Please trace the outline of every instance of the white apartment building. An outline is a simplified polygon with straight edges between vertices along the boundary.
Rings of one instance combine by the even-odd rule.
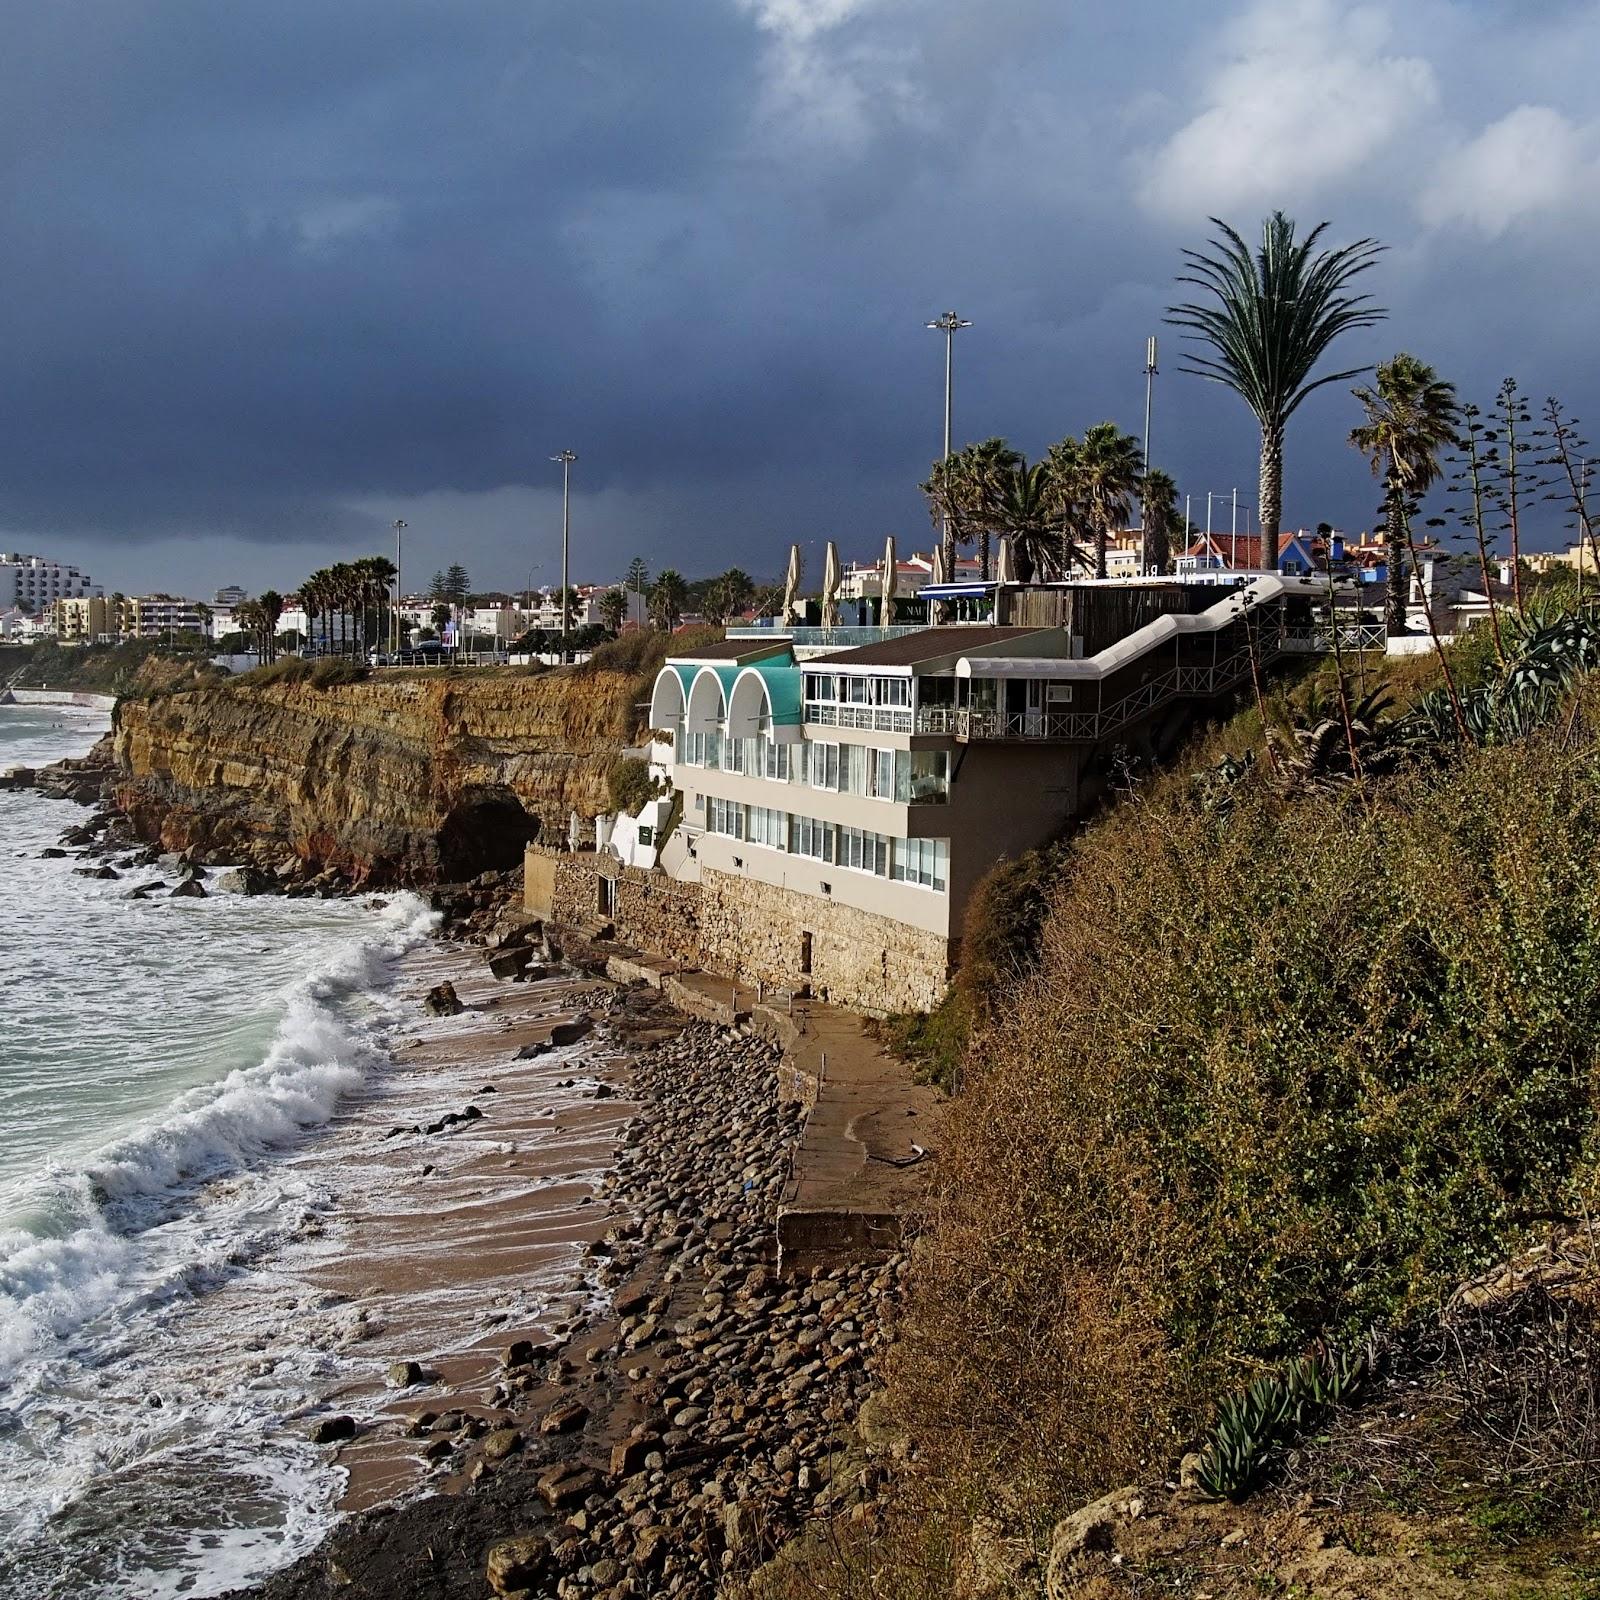
[[[124,636],[145,639],[156,639],[171,633],[193,633],[209,637],[210,631],[209,622],[197,601],[161,594],[129,597],[122,605],[122,631]]]
[[[76,566],[29,554],[0,552],[0,608],[14,608],[35,615],[51,610],[56,600],[81,596],[100,596],[105,591]]]

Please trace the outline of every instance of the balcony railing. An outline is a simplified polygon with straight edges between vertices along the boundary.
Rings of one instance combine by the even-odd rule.
[[[925,624],[896,626],[842,626],[829,628],[805,626],[789,627],[728,627],[725,631],[728,638],[775,641],[786,640],[796,647],[823,647],[854,648],[927,631]]]
[[[955,730],[955,707],[927,707],[919,708],[841,704],[809,701],[805,703],[804,720],[808,725],[904,734],[953,734]]]
[[[1326,622],[1304,628],[1283,628],[1281,636],[1281,650],[1294,653],[1329,653],[1334,649],[1335,629]],[[1338,648],[1352,652],[1385,651],[1387,647],[1387,629],[1384,623],[1342,623],[1337,630]]]

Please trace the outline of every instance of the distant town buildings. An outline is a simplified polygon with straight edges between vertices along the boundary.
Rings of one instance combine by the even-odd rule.
[[[50,612],[56,600],[66,597],[101,595],[103,591],[88,575],[75,566],[54,561],[32,554],[0,552],[0,609],[13,609],[35,616]]]
[[[237,585],[228,585],[217,589],[214,593],[214,606],[227,608],[230,612],[248,598],[248,591]]]

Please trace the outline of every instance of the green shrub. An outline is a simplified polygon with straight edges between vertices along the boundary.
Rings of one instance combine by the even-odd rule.
[[[307,659],[296,656],[284,656],[273,662],[262,664],[237,676],[232,682],[239,685],[262,685],[274,683],[296,683],[310,679],[313,664]]]
[[[324,657],[314,661],[309,674],[309,681],[314,688],[324,689],[340,685],[361,682],[369,676],[368,668],[363,664],[347,658],[335,657]]]
[[[662,785],[651,776],[648,763],[640,758],[622,757],[613,763],[607,774],[608,793],[613,810],[626,812],[635,816],[645,804],[660,796]]]
[[[1031,973],[999,998],[995,1020],[976,1035],[950,1115],[895,1367],[897,1402],[917,1428],[935,1501],[970,1507],[999,1478],[1047,1519],[1072,1499],[1166,1464],[1243,1372],[1297,1358],[1320,1340],[1348,1348],[1371,1330],[1405,1326],[1518,1243],[1532,1216],[1584,1210],[1591,1198],[1600,1012],[1600,698],[1518,744],[1465,750],[1444,768],[1408,768],[1380,785],[1283,801],[1261,777],[1239,783],[1230,816],[1207,816],[1171,781],[1108,813],[1067,851]]]

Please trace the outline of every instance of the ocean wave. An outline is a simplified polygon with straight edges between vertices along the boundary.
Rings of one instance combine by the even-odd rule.
[[[0,1380],[12,1379],[27,1362],[59,1352],[61,1343],[125,1307],[194,1291],[305,1224],[317,1205],[296,1183],[253,1198],[235,1194],[207,1207],[204,1186],[250,1170],[324,1124],[383,1058],[380,1038],[352,1002],[382,990],[392,962],[426,936],[438,920],[416,896],[401,895],[378,916],[376,930],[350,942],[286,992],[282,1017],[262,1061],[182,1094],[154,1115],[69,1167],[53,1166],[28,1185],[29,1226],[0,1231]]]

